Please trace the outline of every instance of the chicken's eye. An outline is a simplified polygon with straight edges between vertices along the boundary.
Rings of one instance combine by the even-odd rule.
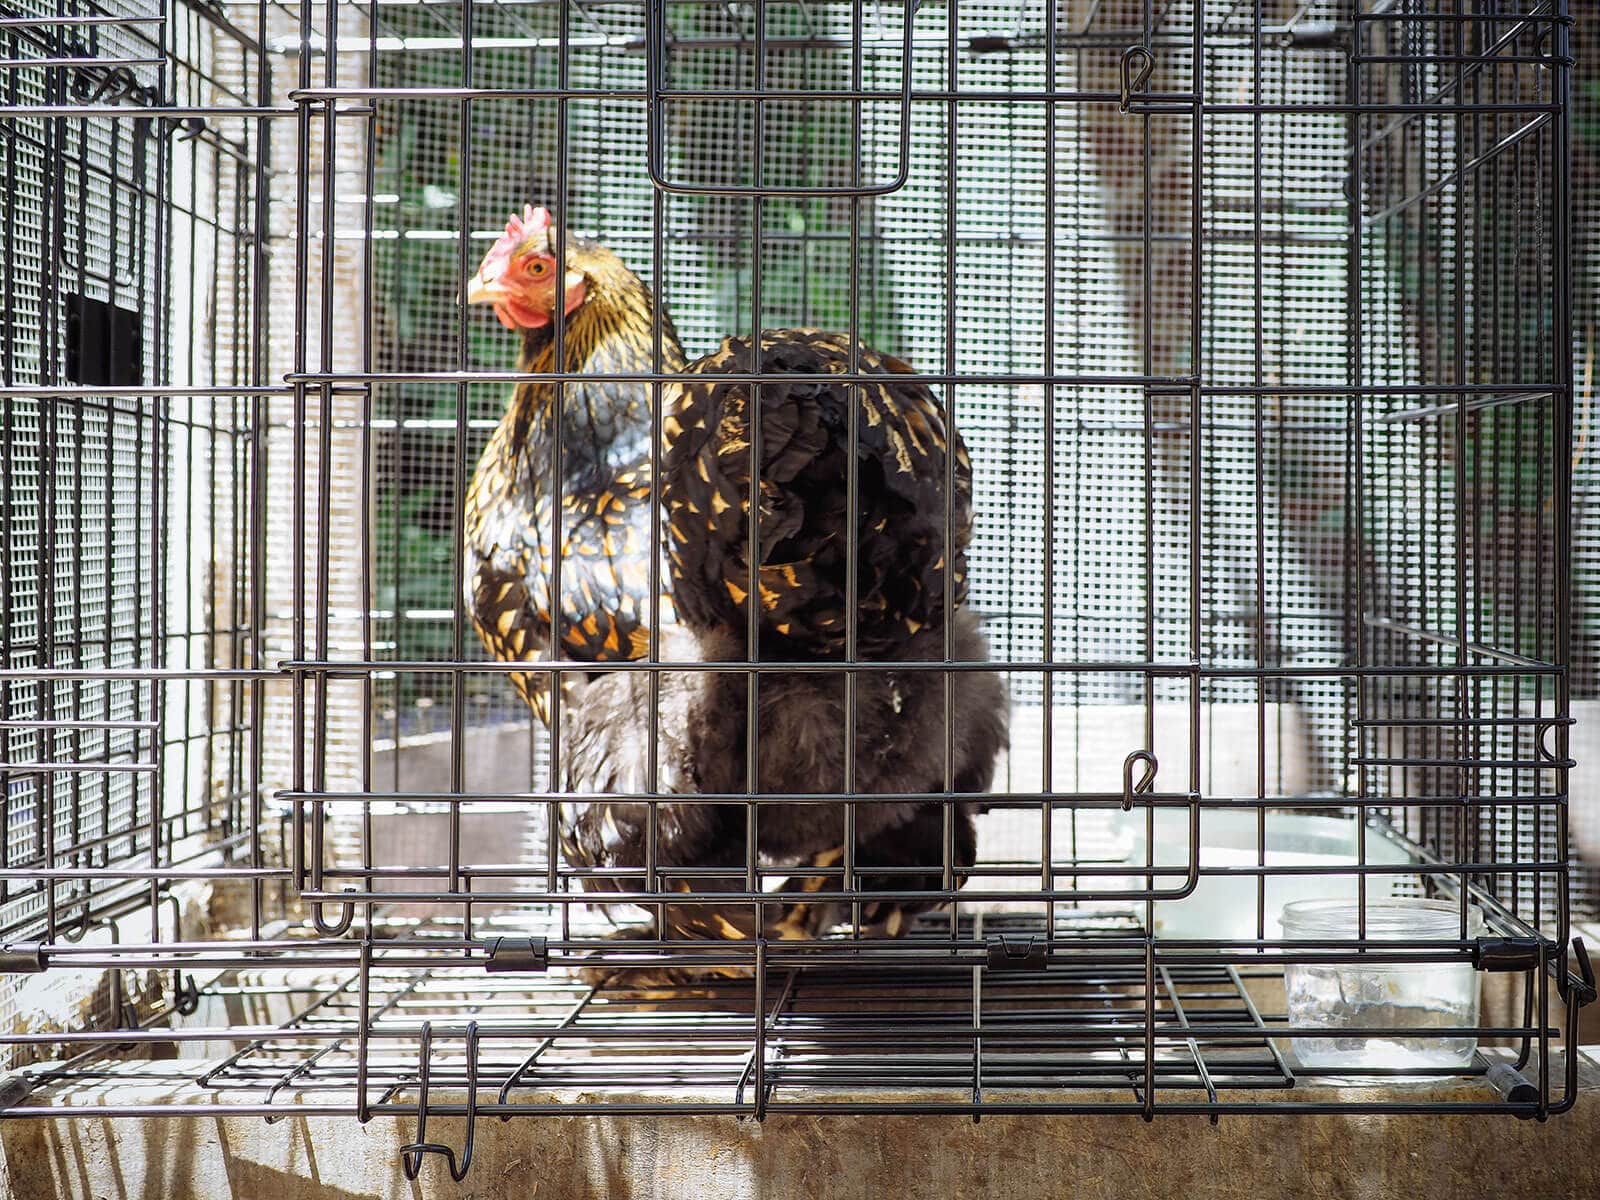
[[[542,259],[535,259],[528,268],[531,275],[536,278],[542,277],[548,273],[549,269],[549,265],[547,261]]]

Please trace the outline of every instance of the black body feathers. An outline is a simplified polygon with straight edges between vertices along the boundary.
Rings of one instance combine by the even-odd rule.
[[[748,511],[751,491],[750,383],[720,381],[718,375],[757,373],[749,338],[728,338],[716,352],[691,364],[664,426],[663,489],[672,499],[669,544],[675,602],[685,623],[696,629],[745,629],[752,586],[760,603],[761,658],[841,657],[846,647],[848,526],[855,524],[857,656],[869,660],[892,656],[927,627],[941,627],[946,607],[945,572],[952,563],[951,600],[958,607],[967,593],[965,555],[972,523],[970,463],[958,437],[952,453],[942,409],[905,363],[861,345],[856,371],[874,380],[854,386],[833,377],[851,372],[849,339],[809,329],[765,332],[759,361],[761,456],[757,577],[751,575]],[[851,392],[857,397],[856,513],[848,514]],[[947,491],[953,551],[946,554]]]
[[[970,794],[975,800],[864,802],[856,806],[856,890],[933,892],[975,859],[974,814],[1006,741],[1005,689],[994,673],[926,671],[893,664],[984,660],[988,648],[964,602],[971,519],[971,464],[933,395],[905,363],[860,345],[854,353],[865,384],[848,383],[852,346],[842,335],[800,329],[764,333],[757,365],[748,339],[733,338],[686,369],[674,330],[662,316],[661,365],[683,377],[663,387],[661,512],[666,554],[658,634],[663,663],[842,660],[847,647],[847,546],[855,528],[857,658],[879,665],[856,674],[855,793]],[[646,792],[649,721],[657,717],[656,790],[676,795],[747,793],[748,675],[664,667],[654,715],[648,673],[604,671],[604,662],[645,656],[650,632],[651,384],[596,380],[565,384],[522,383],[482,457],[466,502],[467,600],[482,640],[496,658],[530,662],[551,656],[552,506],[560,507],[562,639],[559,656],[598,664],[587,678],[568,679],[562,709],[562,789],[578,794]],[[813,937],[850,913],[833,899],[845,858],[843,805],[776,803],[782,797],[844,792],[845,672],[766,673],[759,678],[759,772],[756,847],[764,864],[795,870],[757,919],[752,904],[665,904],[666,935],[698,937]],[[622,374],[652,370],[655,315],[651,293],[607,248],[568,238],[565,265],[586,275],[586,299],[567,318],[559,367],[546,329],[524,334],[524,370]],[[687,801],[658,807],[655,858],[663,892],[746,890],[747,805]],[[598,891],[643,891],[650,806],[612,800],[563,804],[559,834],[574,866],[635,871],[627,876],[584,875],[584,887]],[[757,647],[748,647],[751,388],[738,374],[761,373]],[[897,936],[928,899],[864,901],[864,931]],[[542,719],[549,719],[542,674],[512,677]],[[850,405],[857,408],[856,507],[849,511]],[[551,496],[557,403],[561,405],[559,496]],[[946,775],[946,692],[953,697],[953,754]]]

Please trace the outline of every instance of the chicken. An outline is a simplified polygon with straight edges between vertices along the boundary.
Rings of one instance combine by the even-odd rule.
[[[942,411],[907,365],[862,346],[854,351],[860,373],[885,376],[885,384],[858,387],[857,658],[887,666],[856,673],[855,791],[865,794],[983,793],[1006,740],[1004,689],[994,672],[965,671],[953,683],[950,779],[945,765],[947,672],[886,665],[944,661],[947,560],[952,573],[949,656],[960,662],[988,657],[975,617],[961,607],[971,520],[969,463],[958,438],[950,463]],[[851,344],[841,334],[769,330],[762,338],[758,655],[770,661],[835,662],[845,654],[850,386],[828,378],[850,370]],[[751,371],[749,341],[730,337],[717,352],[687,366],[671,322],[661,314],[661,366],[683,377],[664,386],[661,499],[671,591],[658,602],[663,663],[730,662],[747,658],[749,383],[716,377]],[[643,381],[581,380],[567,384],[560,425],[563,651],[594,663],[642,657],[649,647],[651,385]],[[846,688],[844,671],[766,672],[757,685],[757,779],[747,779],[749,685],[744,673],[665,668],[659,675],[656,789],[663,793],[796,796],[845,791]],[[525,662],[550,655],[550,464],[555,456],[557,383],[536,380],[520,384],[481,460],[466,504],[468,602],[483,642],[496,657]],[[611,376],[651,372],[656,306],[648,287],[605,246],[566,235],[562,287],[556,287],[558,233],[543,208],[512,219],[467,292],[523,336],[522,369],[556,371],[551,329],[558,302],[564,311],[562,372]],[[829,928],[844,910],[828,899],[845,860],[842,804],[759,804],[755,845],[763,861],[796,871],[770,902],[662,904],[663,935],[696,937],[809,936]],[[575,794],[646,792],[650,675],[601,669],[565,683],[562,711],[561,786]],[[944,862],[957,871],[975,861],[975,803],[908,799],[858,802],[853,860],[858,890],[923,892],[944,887]],[[654,834],[661,887],[668,892],[746,891],[747,803],[661,804]],[[597,799],[562,805],[561,844],[589,890],[639,892],[651,834],[647,803]],[[864,932],[898,935],[927,898],[864,902]],[[519,672],[518,686],[543,719],[545,687]],[[945,478],[955,481],[948,524],[956,539],[946,552]]]
[[[520,384],[479,459],[464,505],[465,600],[478,634],[493,657],[522,662],[551,656],[554,502],[561,508],[561,657],[595,662],[640,659],[649,647],[651,526],[651,389],[647,383],[596,379],[566,384],[536,379]],[[568,264],[562,293],[567,314],[562,349],[564,371],[611,375],[652,370],[653,298],[613,255],[575,252]],[[469,287],[467,301],[492,303],[501,323],[523,335],[518,369],[535,374],[556,372],[553,315],[556,292],[549,212],[531,207],[511,218]],[[547,675],[514,673],[511,680],[542,719],[546,719]],[[680,370],[684,361],[670,320],[663,315],[662,366]],[[663,597],[658,609],[664,622],[674,617],[670,598]],[[628,319],[614,323],[596,318],[614,312]],[[552,470],[560,467],[559,491],[552,493]],[[562,395],[558,441],[557,394]]]

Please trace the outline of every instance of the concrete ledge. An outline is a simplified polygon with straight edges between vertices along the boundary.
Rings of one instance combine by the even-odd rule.
[[[1204,1117],[1164,1116],[1147,1125],[1136,1116],[986,1116],[979,1125],[964,1117],[773,1116],[762,1124],[725,1117],[552,1117],[478,1121],[472,1169],[462,1184],[453,1184],[441,1158],[430,1157],[414,1184],[401,1176],[398,1152],[416,1133],[411,1119],[294,1118],[272,1126],[255,1117],[192,1117],[173,1120],[19,1120],[0,1123],[0,1194],[20,1200],[143,1200],[387,1200],[404,1197],[675,1198],[862,1197],[1114,1200],[1211,1196],[1337,1200],[1451,1200],[1488,1195],[1581,1198],[1600,1195],[1595,1149],[1600,1128],[1600,1069],[1586,1056],[1577,1110],[1543,1124],[1501,1116],[1415,1115],[1224,1116],[1214,1128]],[[459,1148],[465,1135],[462,1120],[434,1119],[428,1139]],[[1317,1089],[1315,1095],[1358,1099],[1355,1090]],[[1407,1088],[1418,1099],[1437,1095],[1440,1088]],[[1450,1084],[1453,1099],[1472,1084]]]

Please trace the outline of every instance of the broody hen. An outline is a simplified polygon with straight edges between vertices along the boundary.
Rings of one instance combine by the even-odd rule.
[[[866,794],[983,793],[1006,738],[1004,689],[992,671],[966,671],[955,681],[946,776],[946,673],[893,665],[944,661],[947,614],[952,660],[982,661],[988,649],[963,601],[970,520],[970,465],[958,438],[952,453],[939,403],[906,365],[837,334],[779,329],[761,337],[757,656],[768,661],[828,662],[845,656],[851,385],[836,378],[852,368],[877,380],[857,386],[856,659],[886,666],[857,673],[853,790]],[[735,337],[687,368],[672,324],[661,314],[661,366],[681,378],[664,386],[661,499],[671,595],[661,599],[660,659],[673,664],[745,660],[748,648],[750,407],[751,342]],[[567,383],[560,411],[562,645],[568,657],[594,662],[643,657],[649,641],[651,385],[611,378]],[[749,684],[745,673],[665,668],[660,675],[655,789],[663,793],[796,796],[844,791],[847,719],[844,671],[767,672],[759,678],[757,779],[748,779]],[[557,238],[548,211],[530,209],[509,223],[467,293],[523,334],[522,370],[557,371],[551,328],[558,304],[564,313],[562,372],[611,376],[651,372],[656,314],[650,289],[605,246],[566,235],[559,288]],[[556,451],[556,380],[521,383],[480,462],[467,503],[468,602],[484,642],[497,657],[527,661],[550,654],[550,467]],[[666,904],[664,934],[699,937],[807,936],[828,928],[842,911],[826,899],[845,862],[843,805],[761,803],[754,842],[763,861],[797,870],[757,920],[750,902]],[[595,672],[563,689],[562,788],[578,794],[646,792],[650,680],[645,672]],[[975,861],[974,804],[908,800],[858,803],[852,864],[857,891],[926,891],[949,886],[943,875]],[[658,808],[655,858],[666,889],[701,892],[746,890],[747,804],[697,801]],[[591,890],[638,891],[650,836],[648,804],[613,800],[563,805],[561,843]],[[926,899],[864,902],[866,931],[897,935]],[[519,687],[543,717],[543,688],[523,675]]]
[[[638,659],[648,651],[650,603],[651,394],[648,383],[599,378],[566,383],[534,379],[520,384],[480,458],[464,504],[466,603],[481,639],[494,657],[517,662],[551,656],[554,505],[560,504],[561,657],[596,662]],[[469,287],[467,301],[491,303],[502,324],[523,336],[519,369],[532,373],[555,373],[554,307],[559,295],[567,313],[562,350],[564,371],[613,376],[652,369],[653,298],[614,256],[575,248],[558,289],[548,210],[530,208],[511,218]],[[526,699],[545,720],[547,676],[515,674],[511,678]],[[669,371],[683,367],[682,354],[669,319],[663,315],[662,366]],[[669,599],[659,606],[663,621],[673,617]],[[559,469],[559,491],[551,492],[555,470]]]

